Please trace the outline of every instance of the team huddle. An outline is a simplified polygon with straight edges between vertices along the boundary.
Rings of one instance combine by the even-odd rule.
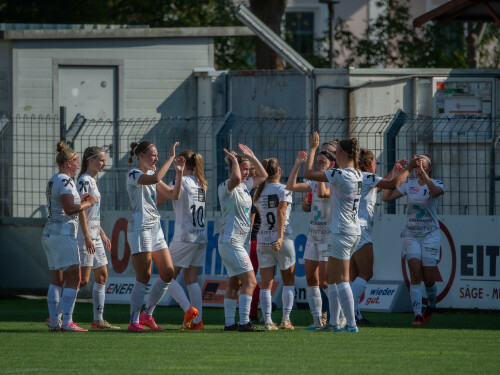
[[[389,201],[408,195],[407,221],[402,234],[402,255],[408,263],[411,281],[410,292],[416,325],[429,323],[436,301],[435,268],[439,257],[440,235],[437,217],[438,196],[444,193],[443,183],[430,178],[432,167],[430,155],[425,154],[397,161],[389,174],[383,178],[375,174],[376,161],[372,152],[359,148],[356,138],[325,142],[316,156],[320,144],[318,133],[311,135],[309,152],[299,151],[286,185],[280,183],[282,171],[276,158],[259,161],[250,148],[240,144],[240,154],[224,149],[230,177],[217,188],[221,211],[218,249],[228,276],[224,302],[225,331],[294,330],[290,315],[294,304],[295,258],[293,231],[289,221],[293,192],[307,193],[302,203],[303,210],[311,212],[308,237],[304,255],[309,304],[313,322],[307,330],[342,332],[358,332],[358,325],[369,323],[359,312],[358,302],[373,274],[374,251],[371,235],[377,192],[383,189],[382,200]],[[207,183],[204,174],[202,155],[191,151],[174,152],[179,143],[172,144],[169,157],[160,167],[156,145],[147,141],[131,144],[129,164],[136,156],[137,166],[128,170],[127,189],[132,211],[127,230],[127,241],[130,247],[136,278],[131,294],[129,331],[162,330],[153,319],[154,310],[167,290],[185,312],[181,330],[202,330],[202,295],[197,276],[205,260],[207,232],[204,220]],[[81,170],[76,185],[73,180],[79,169],[79,156],[60,141],[56,161],[60,170],[47,183],[48,220],[42,235],[42,244],[47,256],[51,279],[47,297],[49,316],[47,322],[50,331],[87,331],[73,322],[72,317],[78,290],[88,283],[92,268],[95,278],[92,294],[94,316],[92,329],[120,329],[103,319],[107,273],[105,248],[109,250],[112,245],[100,225],[100,194],[94,178],[105,168],[105,151],[97,146],[85,149]],[[272,320],[272,289],[276,266],[281,270],[283,315],[279,328]],[[158,206],[171,199],[175,215],[174,235],[168,247],[160,222]],[[252,302],[257,296],[260,300],[264,329],[258,328],[250,315]],[[158,278],[151,288],[144,310],[142,309],[153,262],[158,270]],[[250,247],[250,235],[257,215],[261,219],[255,243]],[[172,164],[175,171],[175,179],[168,185],[162,181]],[[251,255],[256,256],[261,277],[257,294],[256,267],[252,264]],[[329,318],[325,319],[321,292],[329,307]],[[424,311],[422,306],[423,280],[428,302]],[[176,278],[181,269],[188,294]],[[298,172],[303,164],[305,182],[297,182]],[[413,169],[417,179],[405,181]],[[235,318],[237,305],[239,309],[239,323]]]

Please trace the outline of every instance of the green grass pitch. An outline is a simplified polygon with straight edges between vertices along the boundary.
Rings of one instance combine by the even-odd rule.
[[[124,305],[106,305],[105,319],[122,327],[120,332],[90,331],[86,333],[49,332],[44,323],[47,316],[46,300],[0,299],[0,374],[223,374],[371,374],[500,374],[500,314],[496,312],[442,312],[435,314],[431,323],[422,327],[411,327],[412,314],[364,314],[378,324],[361,328],[359,334],[303,331],[310,323],[309,310],[293,310],[291,316],[296,330],[253,333],[223,332],[223,309],[212,308],[203,310],[205,331],[183,332],[178,330],[183,314],[179,307],[158,307],[155,313],[156,320],[166,331],[134,334],[126,331],[129,307]],[[92,304],[77,302],[73,319],[83,327],[89,329],[92,316]],[[279,324],[282,311],[274,311],[273,319]]]

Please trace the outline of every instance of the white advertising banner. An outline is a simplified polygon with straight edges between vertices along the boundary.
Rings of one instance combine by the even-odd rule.
[[[500,217],[492,216],[439,216],[441,228],[441,242],[440,257],[436,273],[436,278],[438,289],[437,306],[442,308],[487,309],[500,309]],[[371,284],[375,285],[379,280],[409,283],[409,276],[407,268],[401,257],[401,244],[400,233],[405,220],[405,215],[377,215],[372,235],[375,255],[374,275]],[[119,284],[133,279],[134,272],[129,248],[125,241],[126,229],[130,213],[126,211],[103,212],[102,219],[103,228],[112,242],[112,249],[108,259],[109,280],[107,288],[107,301],[118,303],[129,303],[129,297],[123,297],[128,287]],[[309,213],[292,213],[291,218],[295,239],[296,261],[296,303],[307,303],[307,290],[303,256],[308,233]],[[205,265],[200,271],[199,284],[214,287],[213,283],[205,283],[206,280],[224,280],[226,273],[217,249],[218,231],[218,214],[207,216],[208,241]],[[162,212],[162,224],[168,243],[173,235],[174,217],[172,212]],[[161,304],[173,303],[167,293]],[[206,296],[220,295],[220,291],[207,291]],[[153,275],[158,273],[153,266]],[[213,300],[217,306],[221,302]]]

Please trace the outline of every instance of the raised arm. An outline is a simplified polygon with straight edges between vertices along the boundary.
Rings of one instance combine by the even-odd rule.
[[[157,204],[159,205],[163,204],[166,200],[177,200],[180,198],[181,192],[183,172],[185,164],[185,158],[180,156],[174,160],[174,168],[176,173],[175,182],[173,189],[171,189],[168,185],[161,181],[157,187],[158,191]]]
[[[404,159],[398,160],[395,164],[393,168],[383,179],[378,182],[377,187],[379,189],[388,189],[393,190],[398,188],[407,178],[412,169],[416,166],[416,157],[414,156],[409,163]]]
[[[230,192],[236,187],[240,185],[241,181],[241,174],[238,162],[236,156],[231,153],[224,148],[223,150],[227,157],[232,161],[231,165],[232,165],[230,172],[230,177],[228,183],[228,191]]]
[[[309,180],[328,182],[328,179],[323,171],[314,171],[313,168],[314,157],[317,149],[319,145],[319,136],[317,132],[314,132],[310,138],[310,148],[305,165],[304,177]]]
[[[255,175],[253,178],[253,187],[259,186],[262,183],[268,178],[268,175],[264,168],[260,162],[256,157],[253,152],[248,146],[239,143],[239,147],[243,154],[248,157],[249,160],[255,169]]]
[[[164,177],[171,165],[175,158],[175,149],[179,144],[179,142],[175,142],[170,149],[170,154],[169,158],[165,161],[161,167],[155,171],[153,175],[143,174],[138,178],[138,183],[142,185],[150,185],[159,183]]]
[[[429,189],[429,192],[432,197],[436,197],[444,193],[443,189],[440,187],[435,185],[425,171],[423,167],[423,160],[422,158],[418,158],[416,163],[417,163],[416,169],[417,168],[419,168],[425,183]]]
[[[302,164],[304,164],[307,159],[307,154],[303,151],[299,151],[296,158],[294,165],[287,181],[286,188],[288,190],[296,192],[310,192],[311,190],[307,183],[296,183],[298,172]]]

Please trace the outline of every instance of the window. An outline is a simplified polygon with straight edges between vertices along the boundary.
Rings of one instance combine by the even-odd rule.
[[[286,41],[299,53],[303,56],[309,56],[313,55],[314,49],[314,12],[286,12]]]

